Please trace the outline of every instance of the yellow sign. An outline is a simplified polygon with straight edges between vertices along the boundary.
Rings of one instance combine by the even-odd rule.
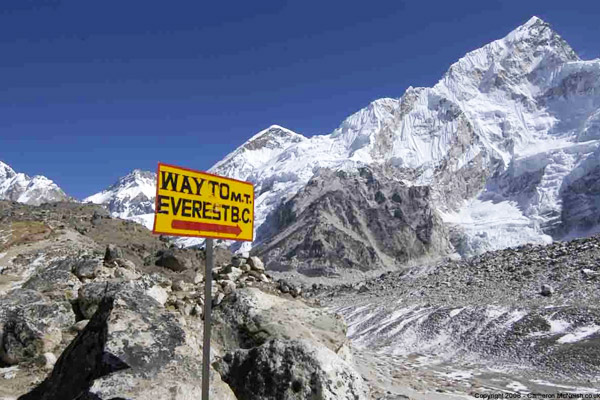
[[[153,233],[177,236],[187,236],[245,241],[253,241],[254,203],[254,188],[251,183],[175,166],[159,163],[157,173],[157,190]]]

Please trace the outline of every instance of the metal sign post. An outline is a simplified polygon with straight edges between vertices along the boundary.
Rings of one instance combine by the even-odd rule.
[[[206,239],[206,255],[205,278],[204,320],[203,345],[202,389],[202,400],[209,400],[210,363],[210,349],[211,327],[211,315],[212,299],[211,290],[212,286],[213,254],[213,239]]]
[[[254,187],[252,183],[167,164],[159,163],[157,169],[156,196],[153,233],[174,236],[197,237],[206,238],[206,256],[203,343],[202,387],[202,400],[209,400],[211,319],[212,297],[211,293],[214,258],[213,239],[221,239],[241,241],[254,241]]]

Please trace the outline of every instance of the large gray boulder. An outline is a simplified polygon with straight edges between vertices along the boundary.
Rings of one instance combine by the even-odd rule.
[[[65,301],[53,301],[41,294],[32,290],[17,289],[0,299],[0,358],[4,364],[12,365],[29,361],[34,361],[45,353],[55,351],[62,341],[62,331],[69,328],[75,321],[75,315],[72,310],[70,303]]]
[[[368,389],[361,376],[355,372],[352,366],[338,357],[335,353],[325,347],[308,340],[270,340],[262,345],[248,350],[240,349],[228,354],[216,365],[223,378],[231,387],[239,400],[360,400],[368,398]]]
[[[184,271],[190,268],[189,263],[185,258],[180,255],[176,254],[173,250],[161,250],[157,255],[158,257],[154,264],[158,265],[176,272]]]
[[[323,309],[310,306],[302,302],[268,294],[256,288],[243,288],[226,297],[214,313],[213,339],[224,346],[229,351],[216,365],[223,378],[231,387],[240,400],[265,399],[367,399],[367,389],[361,377],[354,369],[346,335],[346,325],[339,316],[327,312]]]
[[[23,284],[22,288],[34,290],[54,299],[60,299],[71,300],[76,298],[77,292],[81,285],[80,280],[71,272],[74,264],[79,262],[72,258],[66,258],[62,260],[54,261],[47,265],[45,264],[40,265],[28,280]]]
[[[196,399],[201,397],[202,367],[202,350],[201,343],[202,321],[196,317],[186,319],[166,309],[157,301],[147,293],[143,281],[128,281],[124,282],[99,282],[84,285],[79,293],[79,303],[82,314],[87,317],[95,312],[103,297],[108,295],[114,298],[114,308],[108,321],[108,335],[105,349],[131,367],[131,369],[97,379],[90,391],[103,399],[118,396],[133,400],[173,398],[182,399]],[[211,398],[230,400],[235,400],[235,396],[216,372],[211,371]]]
[[[75,261],[72,266],[72,271],[75,276],[80,279],[94,279],[101,269],[103,265],[102,260],[98,259],[90,258],[86,258]]]

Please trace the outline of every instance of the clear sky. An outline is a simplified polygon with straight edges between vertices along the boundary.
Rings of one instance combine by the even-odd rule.
[[[471,50],[503,36],[535,14],[545,20],[585,59],[600,58],[600,1],[494,1],[397,1],[257,0],[253,1],[63,0],[2,0],[0,4],[0,159],[22,173],[48,175],[70,195],[81,198],[101,190],[134,168],[154,170],[158,160],[198,169],[207,169],[258,131],[276,123],[308,136],[332,132],[344,118],[380,97],[400,97],[408,86],[433,86],[453,62]]]

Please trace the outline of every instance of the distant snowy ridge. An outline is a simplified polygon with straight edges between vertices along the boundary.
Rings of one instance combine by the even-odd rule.
[[[84,199],[83,202],[89,202],[104,205],[111,213],[115,217],[134,220],[145,225],[152,230],[156,191],[156,174],[152,172],[136,169],[120,179],[104,191],[95,194]]]
[[[503,38],[470,52],[451,66],[439,82],[431,88],[408,88],[402,97],[378,99],[349,117],[332,133],[308,138],[282,127],[275,125],[258,133],[211,168],[210,172],[253,182],[256,188],[256,214],[257,244],[270,239],[259,233],[273,230],[261,229],[271,213],[302,190],[317,171],[323,168],[352,171],[364,166],[376,166],[388,172],[389,178],[407,185],[430,186],[437,211],[451,229],[456,250],[465,255],[531,242],[538,243],[598,230],[600,226],[600,187],[596,184],[600,179],[600,60],[582,61],[565,41],[541,19],[534,17]],[[129,218],[145,219],[150,209],[129,204],[135,195],[120,196],[111,210],[114,214]],[[106,197],[96,195],[87,199],[106,204],[111,202]],[[153,199],[153,191],[148,190],[147,199]]]
[[[32,205],[39,205],[43,203],[68,200],[68,196],[52,180],[40,175],[30,177],[25,174],[16,172],[8,165],[0,161],[0,200],[8,200],[15,201]]]

